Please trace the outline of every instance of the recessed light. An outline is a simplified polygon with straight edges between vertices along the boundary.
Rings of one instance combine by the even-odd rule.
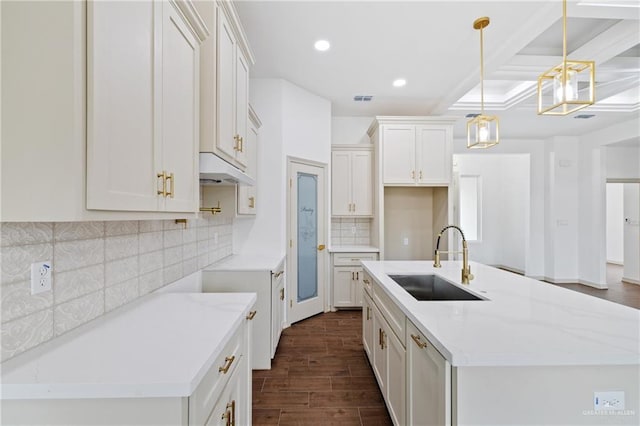
[[[330,43],[326,40],[319,40],[315,42],[314,46],[316,50],[321,51],[327,51],[330,47]]]
[[[404,79],[395,79],[397,80],[393,81],[393,86],[396,87],[402,87],[406,85],[406,80]]]

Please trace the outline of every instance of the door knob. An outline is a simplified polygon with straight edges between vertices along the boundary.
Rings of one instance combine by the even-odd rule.
[[[326,246],[323,244],[321,244],[317,246],[318,251],[320,251],[324,250]]]

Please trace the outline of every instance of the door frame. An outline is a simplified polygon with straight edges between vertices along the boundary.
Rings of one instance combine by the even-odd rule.
[[[319,282],[318,285],[323,287],[323,312],[329,312],[329,299],[329,253],[328,234],[330,227],[330,208],[329,199],[330,177],[328,164],[312,160],[304,159],[299,157],[287,156],[286,193],[286,250],[288,259],[292,259],[296,254],[293,249],[291,242],[293,238],[291,227],[291,208],[292,198],[291,193],[292,187],[291,176],[293,163],[298,164],[322,168],[324,173],[323,191],[324,195],[323,199],[325,220],[323,233],[318,235],[318,241],[325,241],[326,249],[318,252],[318,269],[322,268],[324,278],[323,282]],[[292,293],[292,287],[295,283],[296,278],[293,273],[292,269],[293,261],[287,261],[286,288],[286,293],[290,302],[285,304],[285,327],[291,326],[291,318],[290,313],[292,301],[290,297]]]

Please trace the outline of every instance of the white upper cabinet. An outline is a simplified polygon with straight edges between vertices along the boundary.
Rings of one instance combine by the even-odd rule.
[[[383,184],[389,186],[447,186],[451,183],[453,134],[452,129],[455,118],[441,117],[377,117],[369,130],[371,136],[377,130],[380,140],[380,150],[382,157],[382,166]]]
[[[87,156],[87,209],[112,210],[194,212],[198,209],[198,173],[197,164],[199,89],[199,40],[174,2],[89,2],[87,27],[88,89],[87,109],[88,123]]]
[[[373,164],[372,147],[368,146],[346,145],[334,145],[332,153],[332,216],[373,216]]]
[[[199,138],[199,46],[209,33],[189,0],[163,1],[146,0],[133,2],[9,2],[2,5],[3,122],[2,183],[2,221],[55,221],[120,220],[185,217],[185,213],[196,213],[198,204],[197,145]]]
[[[211,152],[244,171],[255,147],[250,144],[248,136],[248,114],[249,70],[254,61],[243,30],[232,2],[224,1],[202,1],[195,3],[198,11],[207,25],[215,28],[215,36],[210,40],[206,40],[202,47],[200,77],[201,89],[201,119],[200,152]]]

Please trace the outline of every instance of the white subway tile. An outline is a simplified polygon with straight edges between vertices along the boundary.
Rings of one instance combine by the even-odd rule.
[[[106,260],[109,261],[132,256],[138,255],[138,234],[132,235],[108,237],[105,239],[106,245]]]
[[[5,223],[0,223],[0,246],[6,246],[47,243],[53,241],[53,224],[51,223],[30,222],[22,223],[18,222],[18,223],[7,222]]]
[[[198,267],[199,269],[203,269],[204,268],[210,264],[209,260],[209,256],[208,252],[204,252],[206,253],[200,254],[198,256]]]
[[[139,234],[139,253],[145,253],[162,249],[163,247],[163,232],[150,232],[148,233],[143,233]]]
[[[198,259],[194,257],[195,258],[188,259],[183,262],[183,275],[185,276],[197,271],[198,269]]]
[[[74,241],[56,242],[54,246],[54,254],[55,258],[53,267],[55,272],[60,272],[69,270],[82,268],[88,266],[104,262],[105,254],[104,240],[102,238],[98,239],[84,240]]]
[[[174,265],[183,261],[183,246],[178,246],[176,247],[168,248],[164,249],[164,254],[163,256],[165,268],[171,265]]]
[[[183,277],[183,266],[182,262],[178,263],[178,264],[170,266],[164,268],[163,275],[163,285],[167,285],[172,283]]]
[[[138,221],[115,221],[111,222],[105,222],[105,235],[108,236],[126,235],[137,234],[139,228]]]
[[[191,243],[197,241],[198,229],[199,228],[192,227],[184,230],[183,231],[183,242],[184,244]]]
[[[182,237],[183,229],[178,229],[176,230],[165,230],[163,239],[164,241],[163,246],[164,248],[173,247],[183,244]]]
[[[55,303],[58,304],[101,290],[104,286],[105,278],[105,267],[103,263],[91,266],[80,269],[54,274],[53,290]]]
[[[197,244],[197,253],[198,255],[207,254],[209,250],[209,244],[208,240],[204,240],[202,241],[198,241]]]
[[[30,280],[31,263],[39,261],[53,261],[53,244],[47,243],[45,244],[38,244],[17,246],[3,247],[0,248],[0,284],[7,284],[21,281]]]
[[[126,281],[138,276],[139,271],[138,256],[130,257],[106,263],[105,270],[105,283],[107,287]]]
[[[61,241],[66,241],[102,238],[105,234],[105,226],[104,222],[58,222],[54,224],[54,239],[56,242]]]
[[[70,330],[90,321],[104,313],[104,291],[101,290],[56,306],[54,307],[54,331],[56,336],[60,335]]]
[[[183,245],[183,259],[186,260],[194,258],[197,256],[197,243],[193,242],[188,244]]]
[[[129,302],[137,298],[139,294],[138,281],[138,277],[115,285],[105,289],[105,305],[106,313]]]
[[[163,221],[161,220],[148,220],[144,221],[140,221],[139,224],[139,232],[141,233],[152,232],[162,231],[163,229]]]
[[[44,292],[33,295],[31,293],[30,281],[24,281],[2,286],[1,293],[1,302],[2,310],[1,321],[4,323],[20,317],[25,316],[50,307],[53,303],[53,297],[51,291]]]
[[[159,288],[164,286],[163,275],[163,270],[159,269],[143,275],[139,276],[139,291],[141,296],[149,293]]]
[[[158,270],[162,271],[164,267],[163,250],[142,254],[139,257],[139,274],[141,275],[146,274],[153,271]]]
[[[53,338],[53,313],[51,309],[46,309],[27,316],[2,324],[1,335],[2,345],[1,360],[4,361],[14,356]]]

